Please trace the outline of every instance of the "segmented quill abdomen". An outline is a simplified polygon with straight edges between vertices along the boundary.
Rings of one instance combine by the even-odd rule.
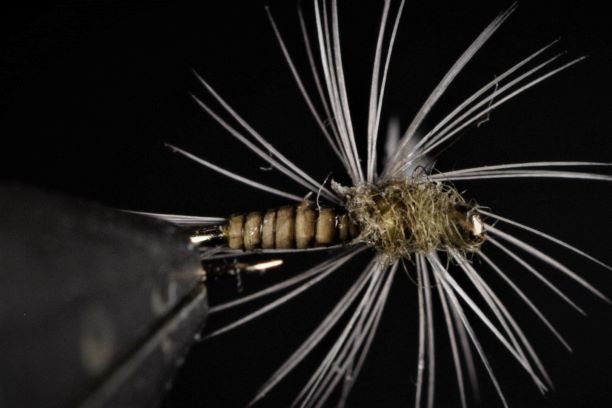
[[[229,248],[250,250],[262,248],[267,249],[290,249],[295,248],[302,249],[320,246],[329,246],[346,242],[358,235],[358,230],[350,221],[346,213],[340,209],[328,208],[313,209],[308,203],[304,202],[296,206],[284,206],[262,212],[256,211],[245,214],[231,216],[222,228]]]

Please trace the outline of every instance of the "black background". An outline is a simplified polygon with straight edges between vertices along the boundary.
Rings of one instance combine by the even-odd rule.
[[[162,143],[171,142],[227,168],[297,194],[304,193],[276,172],[260,170],[266,164],[249,153],[192,102],[189,92],[211,101],[189,70],[193,68],[206,78],[248,122],[318,180],[330,174],[338,181],[347,181],[301,99],[266,20],[263,4],[269,4],[300,70],[309,78],[298,29],[294,1],[254,1],[247,4],[202,5],[198,8],[180,7],[170,3],[122,2],[103,6],[73,2],[37,9],[20,8],[5,10],[0,17],[0,119],[3,178],[67,193],[116,207],[150,211],[223,216],[228,213],[284,204],[282,199],[243,187],[170,152]],[[553,3],[523,4],[460,75],[424,126],[431,126],[472,91],[536,49],[561,35],[557,50],[568,50],[568,58],[589,53],[587,60],[501,107],[484,126],[473,128],[437,162],[441,170],[484,164],[538,160],[578,160],[611,161],[610,74],[612,67],[609,30],[605,9],[584,3],[566,7]],[[548,368],[558,389],[542,398],[526,376],[482,326],[477,328],[511,406],[608,406],[612,401],[611,308],[574,284],[550,271],[549,275],[590,313],[583,318],[493,249],[493,253],[573,345],[575,353],[569,355],[499,281],[490,280],[515,314]],[[244,406],[256,390],[323,317],[360,267],[357,263],[280,310],[230,334],[197,345],[189,355],[165,406]],[[398,115],[404,127],[454,60],[506,3],[482,5],[406,5],[391,68],[384,116]],[[545,230],[611,263],[609,245],[611,190],[605,183],[545,181],[494,181],[460,184],[468,196],[500,213]],[[401,273],[396,281],[373,348],[348,406],[393,406],[412,404],[415,377],[417,317],[414,284]],[[345,68],[357,134],[363,134],[370,72],[381,2],[341,4],[340,13]],[[459,406],[445,331],[438,319],[438,406]],[[261,406],[285,406],[331,343],[327,342]],[[611,273],[534,239],[607,293],[612,294]],[[285,269],[246,283],[249,291],[317,261],[313,257],[288,256]],[[481,371],[482,406],[499,406],[485,373]],[[210,285],[212,301],[237,296],[232,285]],[[209,327],[218,327],[225,319],[212,316]]]

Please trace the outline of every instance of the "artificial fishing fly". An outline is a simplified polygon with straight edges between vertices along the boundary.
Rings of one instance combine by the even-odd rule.
[[[174,152],[248,186],[278,196],[282,200],[276,208],[244,208],[246,212],[215,218],[154,214],[185,227],[193,244],[201,250],[203,264],[216,273],[258,271],[279,266],[279,258],[292,253],[329,251],[331,258],[254,294],[212,306],[213,314],[282,292],[278,298],[239,319],[204,336],[210,339],[235,329],[284,304],[337,271],[353,259],[369,254],[369,261],[315,330],[263,384],[249,404],[264,404],[267,397],[318,347],[328,347],[327,352],[295,395],[293,406],[346,405],[376,334],[392,285],[399,271],[408,270],[417,282],[410,295],[417,298],[418,348],[413,390],[414,407],[435,406],[437,370],[453,370],[457,388],[457,406],[467,407],[478,395],[477,367],[481,364],[502,405],[508,406],[503,382],[499,379],[478,332],[487,331],[542,393],[552,390],[554,384],[539,355],[536,342],[523,330],[490,281],[488,273],[497,274],[533,315],[568,350],[571,346],[508,272],[489,256],[490,248],[496,248],[579,313],[585,311],[560,287],[533,265],[546,264],[606,302],[609,297],[559,260],[506,230],[510,225],[583,257],[610,271],[612,267],[558,238],[501,215],[455,187],[466,180],[519,179],[567,179],[611,182],[612,177],[596,169],[605,169],[608,163],[577,161],[534,161],[485,165],[444,172],[432,161],[467,129],[481,125],[495,109],[542,82],[582,61],[585,57],[569,58],[553,51],[557,41],[541,47],[488,81],[431,127],[425,120],[454,80],[517,7],[513,4],[483,29],[442,78],[401,135],[391,131],[383,141],[381,119],[388,74],[405,2],[384,1],[373,61],[365,132],[356,126],[349,100],[341,43],[340,14],[337,0],[314,0],[301,3],[298,17],[315,91],[311,93],[305,74],[301,73],[270,11],[267,17],[294,80],[324,139],[345,171],[349,182],[316,180],[251,126],[202,75],[194,74],[218,108],[194,95],[194,101],[230,134],[273,169],[302,187],[308,194],[298,195],[261,182],[170,144]],[[446,337],[450,347],[450,363],[436,359],[437,337]],[[214,266],[218,263],[256,254],[268,257],[268,261],[234,263],[232,268]],[[446,332],[438,336],[439,319],[443,320]],[[386,148],[385,161],[378,158],[383,142]],[[337,336],[330,344],[324,343],[333,333]],[[312,25],[304,13],[312,15]]]

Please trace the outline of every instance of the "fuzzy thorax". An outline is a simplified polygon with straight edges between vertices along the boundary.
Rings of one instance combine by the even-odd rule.
[[[351,220],[359,226],[360,230],[359,240],[368,244],[375,248],[390,262],[402,257],[410,258],[412,254],[451,249],[467,252],[478,250],[485,238],[483,224],[475,205],[468,204],[453,186],[442,183],[423,180],[417,181],[400,180],[381,185],[363,185],[352,187],[336,187],[345,198],[345,206]]]

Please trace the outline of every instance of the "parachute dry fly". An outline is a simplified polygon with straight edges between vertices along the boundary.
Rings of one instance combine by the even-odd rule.
[[[294,298],[364,252],[372,253],[371,260],[324,320],[261,388],[250,403],[257,403],[289,375],[330,332],[339,333],[328,352],[295,397],[295,406],[322,406],[333,396],[344,406],[374,339],[394,279],[399,270],[415,271],[418,312],[418,354],[415,375],[414,406],[434,406],[436,367],[434,310],[439,307],[449,343],[460,406],[467,407],[470,393],[477,394],[477,360],[481,363],[503,406],[508,404],[476,330],[485,329],[502,345],[543,394],[552,388],[552,381],[530,340],[480,269],[486,269],[499,277],[566,349],[571,347],[535,303],[487,253],[488,247],[495,247],[576,310],[584,314],[580,307],[523,256],[528,255],[540,263],[551,267],[607,302],[605,295],[563,263],[533,245],[506,232],[505,226],[515,227],[579,255],[608,270],[612,268],[583,251],[559,239],[501,215],[466,196],[453,184],[473,180],[541,178],[612,181],[612,176],[591,169],[604,167],[607,163],[574,161],[534,161],[486,165],[445,172],[435,168],[433,160],[466,129],[478,125],[494,110],[516,96],[581,61],[583,57],[571,59],[553,51],[558,41],[545,45],[513,65],[480,88],[429,129],[424,120],[458,74],[513,12],[514,5],[496,17],[464,51],[425,101],[403,133],[389,130],[385,142],[385,160],[380,159],[381,116],[390,63],[405,2],[384,1],[373,61],[364,146],[358,144],[360,137],[349,104],[342,54],[338,1],[315,0],[302,4],[298,15],[315,94],[297,65],[270,11],[268,16],[279,46],[301,94],[322,134],[349,177],[350,183],[314,179],[255,130],[201,75],[195,75],[220,109],[194,96],[195,102],[240,142],[275,169],[305,189],[308,194],[296,195],[253,180],[171,144],[171,150],[226,176],[294,203],[273,209],[253,208],[226,218],[213,218],[155,214],[187,228],[209,272],[215,270],[215,262],[258,253],[274,258],[294,252],[336,251],[332,258],[261,291],[211,307],[212,314],[277,293],[286,293],[242,318],[207,335],[212,338],[240,326]],[[233,264],[238,273],[278,266],[279,261]]]

